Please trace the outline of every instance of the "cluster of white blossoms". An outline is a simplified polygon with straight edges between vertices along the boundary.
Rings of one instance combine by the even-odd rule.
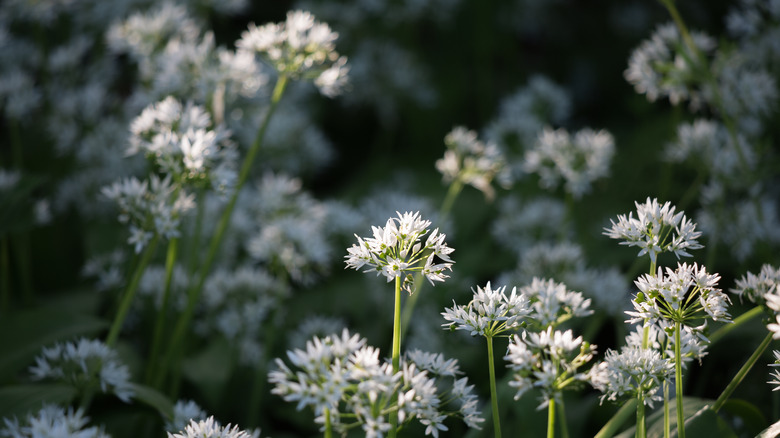
[[[688,99],[692,107],[696,108],[701,105],[703,97],[697,87],[698,74],[694,71],[699,67],[699,53],[706,54],[710,53],[716,46],[715,40],[703,33],[695,32],[691,34],[692,39],[698,53],[692,53],[681,37],[674,23],[667,23],[658,26],[649,39],[643,41],[637,49],[630,56],[627,70],[623,73],[626,80],[633,85],[637,93],[646,95],[649,101],[654,101],[659,98],[667,97],[674,106]]]
[[[650,255],[651,262],[655,263],[659,253],[666,252],[673,252],[677,258],[681,256],[691,257],[688,251],[703,248],[696,239],[700,237],[702,233],[696,230],[696,224],[686,218],[683,212],[675,213],[676,208],[669,201],[660,206],[657,200],[648,198],[644,204],[635,203],[637,210],[637,218],[633,218],[633,211],[627,215],[619,215],[617,224],[611,219],[612,226],[604,229],[603,234],[613,239],[622,239],[621,245],[637,246],[641,249],[637,256]]]
[[[98,386],[103,393],[112,393],[125,402],[129,402],[134,394],[130,380],[130,372],[127,366],[121,363],[116,352],[101,341],[82,338],[74,342],[58,343],[51,347],[43,348],[40,355],[35,359],[36,364],[29,369],[33,379],[38,380],[50,379],[67,383],[73,386],[80,391],[88,391],[94,386]]]
[[[563,332],[549,327],[545,330],[540,332],[523,331],[522,335],[513,335],[508,348],[508,352],[504,359],[509,362],[508,366],[513,372],[514,379],[508,384],[512,387],[517,388],[515,399],[519,399],[524,393],[533,388],[541,390],[541,403],[538,409],[542,409],[554,400],[559,402],[563,390],[579,382],[588,381],[588,373],[579,372],[578,369],[590,361],[596,352],[595,346],[583,341],[582,336],[575,338],[571,330]]]
[[[195,421],[207,420],[208,415],[198,404],[191,400],[177,400],[173,407],[173,416],[165,422],[165,430],[169,432],[183,431],[190,422]]]
[[[644,349],[640,346],[626,345],[619,351],[608,349],[603,360],[592,367],[588,374],[592,386],[603,393],[601,400],[617,401],[628,398],[641,398],[642,402],[652,408],[654,402],[663,400],[663,396],[659,391],[665,381],[669,383],[672,379],[674,371],[673,362],[663,357],[658,350],[648,348]]]
[[[3,418],[5,427],[0,429],[0,436],[15,438],[71,437],[86,438],[111,438],[99,427],[86,427],[90,419],[84,416],[83,410],[79,409],[75,411],[71,408],[65,409],[55,405],[45,404],[36,413],[29,413],[21,424],[17,418]]]
[[[421,272],[434,285],[435,281],[443,282],[448,276],[443,271],[450,270],[454,262],[449,255],[455,249],[448,247],[444,240],[447,235],[439,233],[437,228],[423,241],[431,222],[421,218],[419,212],[406,212],[402,214],[397,211],[398,217],[389,219],[384,227],[372,226],[373,237],[362,238],[356,235],[358,243],[349,248],[346,257],[346,267],[358,270],[366,266],[365,272],[377,272],[377,275],[384,275],[389,282],[401,277],[404,289],[411,294],[415,289],[412,272]],[[442,263],[435,263],[435,258],[441,259]]]
[[[151,175],[149,180],[141,181],[134,177],[126,178],[101,189],[101,193],[108,199],[116,202],[120,210],[119,220],[121,224],[129,224],[130,236],[127,242],[133,246],[136,253],[140,253],[154,236],[163,236],[168,239],[181,236],[179,228],[182,214],[194,208],[194,197],[177,188],[173,183],[170,174],[162,179],[155,175]]]
[[[276,358],[277,370],[269,372],[269,380],[274,386],[272,393],[282,396],[286,401],[297,402],[297,410],[309,407],[314,411],[316,424],[326,424],[326,414],[334,430],[342,434],[358,423],[368,437],[382,437],[390,430],[389,413],[397,412],[399,427],[415,419],[426,427],[425,434],[437,437],[440,430],[448,430],[443,421],[450,415],[460,415],[470,427],[478,427],[481,420],[476,414],[476,398],[465,378],[457,379],[456,375],[460,373],[456,362],[434,355],[416,352],[402,361],[399,372],[394,373],[390,361],[380,361],[379,350],[367,344],[365,339],[356,334],[352,335],[345,329],[340,336],[335,334],[324,338],[315,337],[306,343],[305,350],[297,349],[286,352],[291,366]],[[452,389],[448,392],[441,392],[440,385],[443,377],[453,378]],[[460,406],[453,411],[444,400],[458,401]],[[417,365],[413,360],[419,360],[422,365]]]
[[[561,237],[561,230],[565,229],[566,207],[562,200],[549,197],[537,197],[529,199],[524,199],[511,195],[501,197],[497,203],[499,212],[491,227],[491,234],[499,245],[521,257],[530,248],[542,242],[555,242]]]
[[[509,296],[505,294],[506,286],[493,289],[489,281],[484,288],[477,286],[472,299],[468,305],[455,305],[451,308],[446,308],[442,315],[448,322],[441,325],[452,330],[462,330],[469,331],[472,336],[478,335],[491,338],[511,329],[518,329],[521,325],[523,317],[527,316],[530,312],[529,300],[523,294],[517,294],[517,289],[513,288]]]
[[[564,189],[575,198],[580,198],[591,190],[592,182],[608,175],[615,147],[613,136],[605,130],[595,131],[588,128],[579,131],[572,135],[566,130],[562,128],[554,130],[546,126],[539,134],[534,146],[526,151],[523,164],[523,168],[526,172],[539,174],[540,180],[540,186],[549,189],[554,189],[563,181]]]
[[[192,419],[186,427],[181,431],[177,433],[167,433],[168,438],[259,438],[260,431],[258,429],[252,433],[242,430],[237,426],[229,425],[222,427],[212,416],[204,420],[198,420]]]
[[[749,272],[744,276],[736,281],[736,287],[729,291],[736,294],[742,299],[746,299],[751,302],[760,305],[765,305],[774,315],[773,321],[766,326],[773,335],[774,339],[780,339],[780,269],[768,264],[764,264],[758,274],[754,274]]]
[[[327,24],[317,22],[311,13],[301,10],[288,12],[286,21],[281,23],[270,23],[259,27],[252,23],[243,33],[235,45],[241,50],[259,53],[282,75],[297,79],[313,79],[315,84],[323,95],[330,97],[338,95],[347,83],[347,74],[349,69],[346,64],[347,59],[336,52],[334,43],[338,36]]]
[[[780,390],[780,369],[774,368],[770,375],[773,379],[767,382],[774,386],[773,391]],[[780,367],[780,351],[774,350],[773,349],[773,353],[775,358],[774,362],[769,364],[770,367]]]
[[[148,106],[133,121],[130,126],[131,136],[127,156],[142,152],[163,174],[170,175],[176,182],[188,184],[210,183],[219,191],[224,193],[235,185],[237,178],[236,166],[237,152],[234,145],[230,140],[230,132],[218,125],[214,126],[209,112],[203,107],[189,102],[184,105],[171,95],[161,101]]]
[[[476,131],[457,126],[444,137],[444,142],[447,147],[444,156],[435,163],[436,168],[443,176],[446,183],[450,184],[454,182],[471,185],[482,192],[489,201],[495,197],[495,191],[492,186],[492,182],[495,178],[500,185],[506,187],[511,183],[511,179],[504,156],[496,145],[492,143],[485,144],[478,139]]]
[[[590,308],[591,300],[583,297],[582,293],[569,290],[565,284],[557,282],[551,279],[542,279],[534,276],[531,283],[520,288],[519,292],[529,300],[531,310],[525,319],[542,329],[553,327],[573,317],[583,317],[594,313]]]
[[[628,322],[655,322],[662,320],[684,324],[691,321],[710,318],[716,321],[730,322],[730,316],[727,310],[730,303],[729,297],[716,287],[721,277],[717,274],[711,274],[707,272],[705,267],[696,264],[678,263],[677,269],[665,268],[666,273],[660,266],[656,274],[646,274],[638,278],[635,283],[639,291],[636,297],[632,302],[635,310],[626,312],[631,318]]]

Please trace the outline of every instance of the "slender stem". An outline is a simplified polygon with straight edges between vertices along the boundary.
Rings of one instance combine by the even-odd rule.
[[[565,403],[562,397],[561,400],[558,404],[558,410],[559,422],[561,430],[561,438],[569,438],[568,426],[567,424],[565,410]]]
[[[635,438],[646,438],[646,433],[645,410],[645,406],[643,398],[641,394],[637,394],[636,421],[636,427]]]
[[[549,400],[548,409],[548,415],[547,434],[547,438],[554,438],[555,432],[554,434],[555,418],[555,399],[553,398]]]
[[[757,361],[767,348],[773,339],[773,333],[769,332],[765,337],[761,343],[737,373],[712,406],[712,409],[716,412],[721,408]]]
[[[164,372],[169,366],[180,354],[184,337],[194,315],[194,311],[212,264],[215,258],[225,232],[227,228],[241,189],[247,180],[254,161],[260,148],[270,120],[276,109],[288,82],[288,76],[280,75],[276,82],[269,107],[259,129],[255,139],[246,156],[241,167],[238,180],[232,196],[228,202],[210,242],[209,249],[197,281],[188,291],[188,299],[186,308],[176,323],[171,339],[170,347],[164,360],[162,368],[163,372],[158,375],[164,377]]]
[[[115,346],[117,340],[122,326],[129,310],[141,278],[153,255],[154,255],[159,238],[156,234],[144,250],[141,258],[122,298],[117,315],[113,322],[106,340],[106,344],[110,347]]]
[[[710,345],[714,344],[717,342],[730,332],[744,324],[750,320],[762,314],[763,310],[761,306],[757,306],[744,313],[735,319],[734,319],[732,323],[724,325],[717,330],[711,335],[709,337]]]
[[[199,254],[200,256],[200,244],[203,225],[203,220],[205,212],[205,200],[204,191],[200,190],[197,196],[196,215],[194,229],[192,232],[191,239],[189,243],[189,258],[188,273],[193,274],[195,273],[200,262]]]
[[[669,438],[671,433],[669,401],[669,382],[665,379],[663,383],[664,403],[663,407],[664,425],[664,438]]]
[[[397,373],[400,368],[401,333],[401,277],[396,275],[395,279],[394,310],[393,327],[392,350],[392,359],[393,373]],[[388,434],[388,437],[393,438],[397,435],[398,418],[397,409],[390,414],[390,421],[391,427]]]
[[[174,267],[178,251],[179,238],[173,238],[169,240],[166,258],[164,288],[161,304],[156,318],[151,349],[146,372],[146,380],[148,384],[155,380],[155,372],[160,370],[159,363],[159,357],[162,346],[168,314]]]
[[[632,398],[625,403],[607,422],[595,436],[595,438],[610,438],[617,435],[623,423],[629,419],[631,415],[638,407],[634,406],[637,404],[637,400]]]
[[[325,421],[324,434],[324,438],[332,438],[332,427],[329,409],[325,408],[323,412],[324,417]]]
[[[675,321],[674,331],[675,341],[674,349],[675,359],[675,375],[676,397],[677,423],[678,438],[685,438],[685,431],[683,405],[683,393],[682,370],[681,345],[681,324],[679,321]]]
[[[490,388],[492,413],[494,428],[494,436],[497,438],[501,438],[501,431],[499,413],[494,364],[493,341],[493,337],[488,335],[487,339],[488,353],[488,362],[489,370]]]

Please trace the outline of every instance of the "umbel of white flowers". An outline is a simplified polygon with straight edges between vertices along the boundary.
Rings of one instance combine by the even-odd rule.
[[[403,288],[411,294],[415,288],[412,272],[421,272],[433,284],[437,281],[442,282],[449,277],[444,270],[450,270],[454,262],[448,255],[455,250],[447,246],[444,240],[447,235],[439,233],[438,228],[428,235],[427,239],[423,242],[431,222],[421,218],[419,212],[406,212],[402,214],[397,212],[398,218],[389,218],[384,228],[372,226],[373,237],[362,238],[356,235],[359,244],[353,244],[345,258],[346,267],[358,270],[367,267],[363,272],[377,271],[377,275],[384,275],[389,283],[398,277],[402,278]],[[443,262],[436,263],[435,256]]]

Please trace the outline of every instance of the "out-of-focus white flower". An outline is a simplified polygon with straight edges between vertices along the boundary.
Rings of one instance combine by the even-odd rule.
[[[605,130],[595,131],[587,128],[579,131],[572,136],[564,129],[553,130],[547,127],[539,135],[533,148],[526,150],[523,165],[524,170],[529,173],[537,173],[540,178],[540,185],[545,188],[552,189],[558,186],[563,179],[565,190],[577,199],[590,192],[592,182],[608,175],[611,162],[615,147],[613,136]]]
[[[75,411],[71,408],[65,409],[55,405],[46,404],[37,413],[29,413],[22,423],[15,419],[4,418],[5,427],[0,430],[0,436],[18,438],[63,438],[67,437],[90,438],[111,438],[103,430],[97,427],[86,427],[90,418],[84,416],[83,410],[79,409]]]
[[[444,142],[447,147],[443,158],[436,161],[436,168],[443,176],[446,183],[450,184],[455,183],[471,185],[482,192],[490,202],[495,196],[495,191],[492,186],[492,182],[495,178],[501,186],[506,187],[512,182],[503,155],[495,144],[490,143],[486,144],[478,140],[477,133],[460,126],[450,131],[445,137]]]
[[[573,317],[580,317],[589,315],[594,312],[590,309],[591,300],[584,298],[580,292],[569,290],[565,284],[556,282],[551,279],[542,279],[534,276],[531,283],[520,288],[519,292],[530,300],[531,311],[527,318],[539,328],[544,329],[555,326]]]
[[[35,380],[51,379],[63,381],[72,385],[81,391],[87,391],[97,383],[103,393],[112,393],[125,402],[129,402],[134,394],[130,380],[130,373],[128,367],[119,361],[117,353],[101,341],[82,338],[75,342],[58,343],[51,347],[45,347],[36,359],[36,364],[29,369]]]

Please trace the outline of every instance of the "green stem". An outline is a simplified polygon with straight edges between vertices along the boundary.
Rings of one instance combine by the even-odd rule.
[[[610,438],[617,435],[622,426],[631,416],[634,411],[638,409],[637,400],[632,398],[625,403],[607,422],[595,436],[594,438]]]
[[[553,397],[549,402],[548,407],[547,438],[554,438],[555,432],[554,434],[555,418],[555,401]]]
[[[685,438],[685,430],[683,404],[682,360],[681,353],[681,324],[679,321],[675,321],[674,331],[675,341],[674,349],[675,359],[675,375],[676,397],[677,424],[678,438]]]
[[[394,308],[393,328],[392,349],[392,361],[393,373],[397,373],[400,368],[401,333],[401,277],[397,275],[395,279]],[[398,424],[398,414],[396,409],[390,415],[390,421],[391,427],[388,434],[388,437],[392,438],[396,437]]]
[[[205,212],[205,198],[204,191],[200,190],[197,196],[197,200],[196,209],[197,209],[194,228],[192,232],[191,239],[189,245],[189,258],[188,273],[193,274],[195,273],[200,262],[200,244],[203,225],[203,220]]]
[[[646,438],[645,406],[644,401],[641,394],[637,394],[637,398],[636,400],[637,404],[636,411],[636,421],[635,438]]]
[[[146,379],[147,383],[152,383],[155,379],[155,372],[160,370],[159,363],[159,357],[162,346],[165,331],[166,323],[168,319],[169,307],[174,267],[178,251],[179,238],[173,238],[169,240],[166,258],[164,288],[160,309],[157,314],[153,335],[153,339],[146,372]]]
[[[738,317],[730,324],[724,325],[717,330],[709,337],[710,345],[714,344],[717,342],[729,333],[752,319],[759,316],[764,312],[761,306],[756,306]]]
[[[488,355],[488,361],[490,385],[491,402],[494,430],[494,436],[497,438],[501,438],[501,431],[499,413],[494,364],[493,341],[492,336],[487,336]]]
[[[558,404],[558,410],[559,422],[561,430],[561,438],[569,438],[568,426],[567,424],[565,410],[565,405],[562,397],[560,402]]]
[[[324,438],[332,438],[332,427],[329,409],[325,408],[323,414],[325,419],[324,432]]]
[[[288,82],[288,76],[280,75],[275,85],[270,104],[256,137],[243,162],[235,189],[221,217],[216,230],[211,239],[208,252],[197,281],[188,291],[187,305],[184,311],[176,323],[171,339],[170,347],[163,363],[162,372],[159,376],[164,376],[164,371],[168,369],[170,364],[179,357],[184,338],[194,315],[195,308],[212,265],[231,217],[241,189],[246,182],[253,164],[260,148],[270,120],[276,109]]]
[[[110,347],[115,346],[117,340],[123,324],[131,305],[139,283],[143,273],[154,255],[159,238],[156,234],[144,250],[129,284],[124,294],[116,317],[113,322],[106,340],[106,344]]]
[[[663,409],[664,423],[664,438],[669,438],[671,433],[669,401],[669,384],[667,380],[664,380],[663,384],[664,402]]]
[[[721,408],[757,361],[767,348],[773,339],[773,335],[770,331],[765,337],[761,343],[737,373],[712,406],[712,410],[716,412]]]

